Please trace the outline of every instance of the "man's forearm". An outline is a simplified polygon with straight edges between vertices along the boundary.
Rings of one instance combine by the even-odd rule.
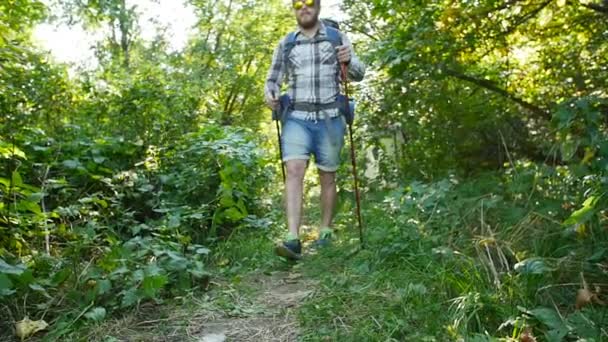
[[[353,57],[350,62],[348,66],[348,78],[354,81],[361,81],[364,77],[366,69],[364,64],[357,58]]]

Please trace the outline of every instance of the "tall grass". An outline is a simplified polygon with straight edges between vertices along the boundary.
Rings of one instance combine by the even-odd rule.
[[[354,218],[350,212],[342,212],[337,219],[344,228],[334,248],[322,252],[307,262],[309,276],[322,277],[321,286],[312,299],[304,304],[300,313],[304,341],[376,341],[517,340],[524,335],[547,341],[575,340],[581,338],[598,341],[607,340],[608,310],[603,304],[608,288],[608,236],[605,218],[600,217],[583,232],[561,224],[569,215],[579,193],[576,182],[566,182],[551,170],[529,166],[504,174],[487,174],[462,183],[454,178],[428,184],[416,182],[366,198],[365,212],[367,247],[352,256],[348,256],[357,246]],[[596,299],[578,310],[575,306],[577,292],[586,285]]]

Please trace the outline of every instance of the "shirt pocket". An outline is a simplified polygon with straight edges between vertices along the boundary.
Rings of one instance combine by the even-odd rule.
[[[320,43],[319,44],[319,53],[320,63],[326,65],[333,65],[337,64],[337,54],[336,54],[334,46],[329,42],[322,42]]]

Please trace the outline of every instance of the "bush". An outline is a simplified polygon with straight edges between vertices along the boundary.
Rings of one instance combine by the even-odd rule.
[[[67,128],[62,141],[51,140],[41,131],[30,131],[12,146],[4,142],[0,147],[0,167],[12,170],[9,178],[0,178],[0,191],[3,195],[0,213],[0,300],[9,317],[37,316],[40,312],[49,312],[46,317],[58,320],[51,335],[57,338],[69,330],[79,317],[97,322],[112,313],[132,307],[146,300],[159,301],[168,296],[206,286],[209,273],[205,263],[209,249],[205,247],[262,212],[261,197],[271,175],[264,154],[257,148],[252,135],[242,130],[209,125],[197,132],[186,135],[170,147],[146,146],[114,137],[90,139],[76,127]]]

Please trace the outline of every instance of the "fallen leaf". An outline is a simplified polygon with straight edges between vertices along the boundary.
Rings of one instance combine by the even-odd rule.
[[[586,288],[583,288],[578,290],[576,298],[576,303],[575,305],[577,310],[581,309],[585,306],[591,303],[592,300],[594,296],[593,293]]]
[[[219,260],[217,263],[218,266],[222,267],[228,265],[230,262],[230,260],[226,258],[222,258],[224,259]]]
[[[595,292],[593,295],[593,299],[596,304],[604,306],[607,304],[602,300],[599,297],[601,290],[601,288],[600,287],[596,285],[595,288]]]
[[[535,337],[533,336],[530,328],[526,328],[526,329],[520,336],[519,342],[535,342],[537,341]]]
[[[302,278],[302,274],[298,273],[289,273],[287,277],[287,279],[292,280],[296,280]]]
[[[49,324],[43,320],[32,321],[26,316],[22,321],[16,322],[15,327],[15,332],[16,336],[20,338],[22,342],[26,338],[38,332],[47,328]]]

